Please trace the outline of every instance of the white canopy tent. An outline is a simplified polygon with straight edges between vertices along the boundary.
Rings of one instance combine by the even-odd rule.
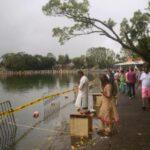
[[[144,61],[142,60],[138,60],[140,61],[129,61],[121,63],[115,64],[115,66],[122,66],[135,65],[140,65],[144,64]]]

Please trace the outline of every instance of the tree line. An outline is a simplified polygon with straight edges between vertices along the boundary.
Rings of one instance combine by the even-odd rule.
[[[54,65],[55,67],[56,61],[56,59],[54,55],[50,53],[47,54],[47,56],[36,55],[34,56],[27,54],[23,52],[20,52],[16,53],[8,53],[2,56],[1,59],[1,67],[5,68],[7,70],[17,71],[32,70],[41,70],[52,69]]]
[[[118,54],[116,55],[114,51],[106,48],[104,47],[98,47],[94,48],[94,47],[87,50],[86,55],[81,55],[80,57],[68,58],[70,57],[66,54],[67,55],[59,55],[57,59],[52,53],[48,53],[46,56],[38,55],[32,55],[22,52],[14,53],[10,53],[4,54],[1,58],[1,63],[0,61],[1,67],[7,70],[17,71],[32,70],[42,70],[61,69],[67,68],[72,69],[94,68],[92,67],[100,68],[105,68],[112,67],[114,63],[115,63],[123,58],[122,56]]]

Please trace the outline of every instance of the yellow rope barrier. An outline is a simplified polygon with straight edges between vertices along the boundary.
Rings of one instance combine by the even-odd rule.
[[[27,107],[32,106],[30,105],[34,105],[41,102],[46,99],[50,99],[49,100],[53,98],[54,97],[58,96],[63,95],[70,92],[77,91],[78,88],[75,88],[68,90],[58,93],[56,93],[49,95],[36,99],[31,102],[28,102],[24,104],[13,109],[2,112],[0,112],[0,116],[10,115],[8,114],[19,111],[26,108]],[[93,85],[93,84],[96,79],[90,82],[89,86]]]

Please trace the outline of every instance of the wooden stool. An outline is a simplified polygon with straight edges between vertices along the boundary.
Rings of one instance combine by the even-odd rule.
[[[90,133],[92,130],[92,117],[88,115],[76,114],[71,114],[70,117],[70,130],[71,136],[79,136],[88,137]]]

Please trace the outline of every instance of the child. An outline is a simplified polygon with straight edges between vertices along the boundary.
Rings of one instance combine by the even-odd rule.
[[[98,101],[99,101],[99,110],[98,117],[101,121],[102,122],[100,130],[100,132],[104,133],[106,135],[110,135],[108,134],[112,133],[112,125],[114,125],[114,123],[118,123],[119,119],[119,116],[117,111],[116,106],[113,100],[113,88],[108,79],[106,75],[103,75],[100,77],[102,86],[103,92],[102,96],[100,97]]]

